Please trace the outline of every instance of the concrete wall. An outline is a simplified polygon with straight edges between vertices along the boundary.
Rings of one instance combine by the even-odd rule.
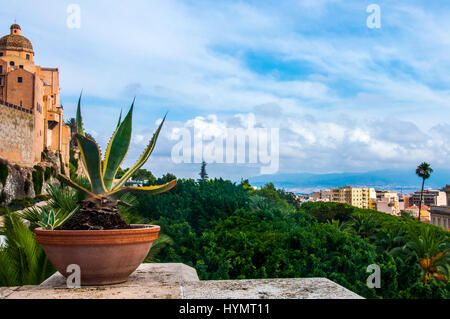
[[[34,156],[33,144],[34,136],[34,115],[21,110],[12,108],[0,103],[0,157],[7,159],[11,162],[27,166],[31,166],[35,159]],[[27,143],[24,141],[30,141]]]

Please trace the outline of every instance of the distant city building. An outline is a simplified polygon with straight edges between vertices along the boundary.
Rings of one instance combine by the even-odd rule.
[[[357,188],[349,186],[339,188],[331,188],[331,201],[335,202],[344,203],[357,207],[362,208],[370,209],[374,209],[374,204],[376,200],[376,193],[374,188]]]
[[[400,211],[398,194],[396,192],[388,191],[376,191],[376,199],[377,197],[376,205],[376,209],[377,211],[384,212],[389,214],[398,215]]]
[[[331,199],[331,191],[328,189],[324,189],[317,192],[313,192],[311,197],[312,201],[330,201]]]
[[[421,221],[424,222],[430,222],[430,207],[426,205],[422,205],[421,210]],[[413,206],[407,207],[403,210],[412,214],[412,216],[418,218],[419,207],[415,205],[411,205]]]
[[[310,200],[312,198],[308,195],[304,194],[296,194],[295,197],[298,202],[303,203]]]
[[[422,205],[430,206],[447,206],[447,195],[444,191],[436,190],[424,190],[423,194]],[[418,206],[419,206],[421,193],[420,191],[416,191],[412,196],[412,204]]]
[[[125,184],[126,187],[141,187],[145,186],[148,182],[148,180],[128,180]]]
[[[431,207],[430,214],[430,223],[437,226],[441,227],[447,230],[450,230],[450,207],[448,206],[442,207],[444,206],[433,206],[435,207]]]
[[[384,198],[377,199],[376,204],[376,210],[380,212],[382,212],[393,215],[397,215],[398,213],[398,202],[393,201],[388,198],[382,197]],[[396,205],[397,203],[397,207]]]
[[[443,191],[446,193],[447,203],[447,205],[450,205],[450,185],[446,185],[442,190]]]
[[[403,197],[399,198],[399,210],[406,210],[404,209],[413,205],[412,198],[412,196],[408,195],[404,195]]]

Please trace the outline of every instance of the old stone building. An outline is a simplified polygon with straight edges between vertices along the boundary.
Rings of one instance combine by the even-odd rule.
[[[35,56],[31,42],[25,37],[21,35],[21,27],[14,23],[10,28],[10,34],[0,38],[0,157],[14,163],[24,166],[31,166],[40,161],[44,150],[60,154],[65,167],[69,161],[70,128],[63,122],[63,109],[60,103],[59,72],[58,68],[52,68],[42,67],[34,64]]]

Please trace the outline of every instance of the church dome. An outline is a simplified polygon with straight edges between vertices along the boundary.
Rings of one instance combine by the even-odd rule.
[[[0,39],[0,50],[9,50],[24,51],[28,52],[33,53],[33,48],[31,42],[25,37],[20,35],[21,27],[14,23],[11,27],[11,34],[4,36]]]

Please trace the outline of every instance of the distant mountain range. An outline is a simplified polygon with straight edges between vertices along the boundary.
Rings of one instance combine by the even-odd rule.
[[[299,193],[309,193],[316,190],[334,187],[352,186],[357,187],[372,187],[379,189],[393,190],[406,193],[410,193],[421,188],[421,179],[415,175],[414,170],[380,170],[360,173],[334,173],[322,174],[300,173],[290,174],[262,175],[249,178],[250,185],[261,186],[271,181],[277,187],[282,188]],[[436,189],[441,188],[450,183],[450,170],[435,169],[430,178],[426,180],[425,188],[431,188]]]

